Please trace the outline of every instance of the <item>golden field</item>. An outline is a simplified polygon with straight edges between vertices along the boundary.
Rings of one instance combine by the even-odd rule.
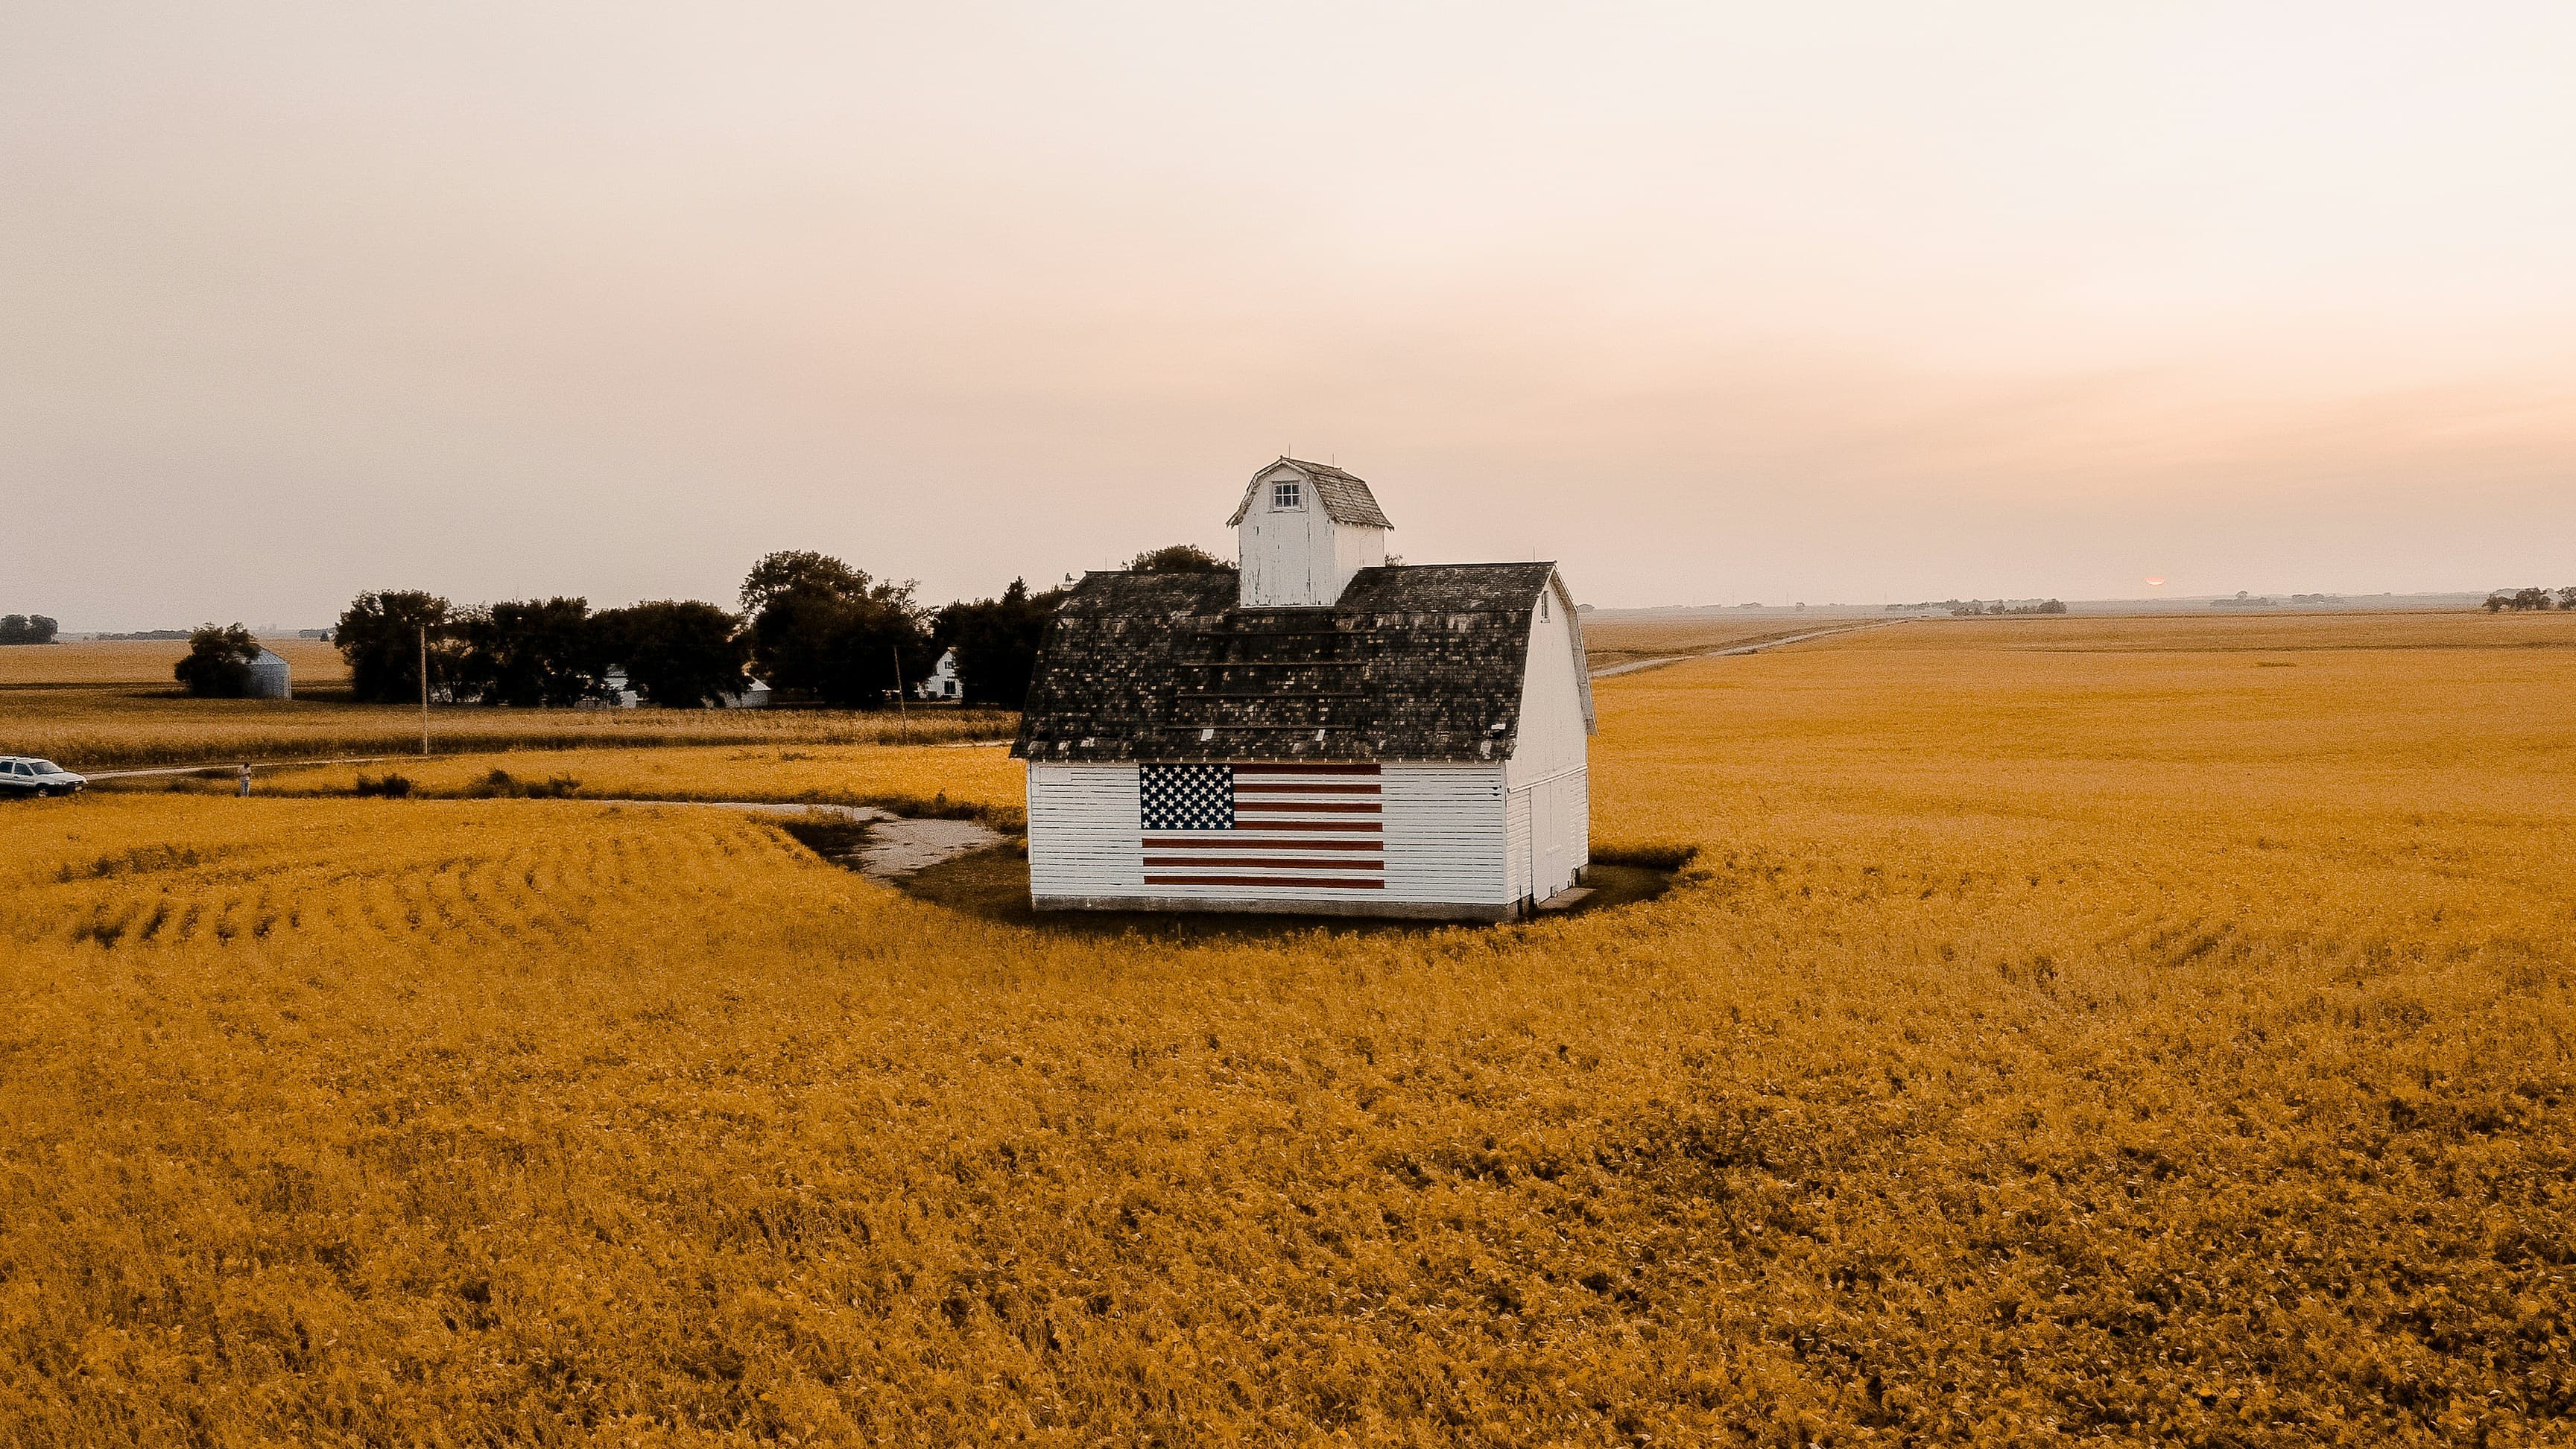
[[[495,769],[524,782],[564,781],[575,799],[802,802],[889,806],[907,813],[942,813],[951,805],[974,810],[1015,831],[1024,828],[1022,765],[1007,754],[1006,741],[928,747],[875,745],[768,747],[671,746],[646,750],[597,748],[474,754],[283,770],[257,778],[257,794],[306,797],[349,796],[361,782],[397,772],[420,796],[459,797],[479,792]],[[182,787],[228,793],[232,782],[219,778]]]
[[[49,757],[76,771],[418,753],[422,719],[416,707],[347,704],[345,664],[331,645],[305,640],[267,640],[265,645],[290,659],[298,692],[317,684],[319,696],[283,701],[190,699],[178,692],[169,671],[186,646],[168,641],[100,641],[0,648],[0,752]],[[941,707],[892,712],[806,709],[751,710],[530,710],[436,706],[429,717],[432,748],[438,753],[526,750],[630,749],[676,745],[817,746],[924,744],[1006,738],[1016,730],[1015,714]]]
[[[2576,998],[2576,616],[1936,621],[1603,682],[1595,760],[1595,841],[1699,848],[1681,886],[1654,902],[1524,926],[1166,940],[1011,927],[959,916],[821,863],[772,827],[724,812],[550,800],[381,800],[121,794],[10,807],[0,843],[0,1420],[11,1443],[1165,1443],[2566,1442],[2576,1437]],[[792,761],[785,746],[582,759],[583,790],[793,788],[1017,803],[997,750],[887,748]]]
[[[44,645],[0,647],[0,687],[133,685],[173,688],[173,667],[189,652],[185,641],[85,640]],[[295,686],[346,686],[350,671],[334,645],[320,641],[264,637],[262,646],[288,660]]]
[[[278,701],[200,699],[129,688],[67,689],[0,689],[0,751],[49,757],[76,771],[336,757],[417,756],[422,728],[418,709],[308,700]],[[879,742],[935,743],[1008,737],[1016,728],[1016,715],[948,708],[865,712],[834,710],[625,710],[505,709],[466,705],[432,710],[431,741],[438,754],[504,750],[632,749],[677,745],[827,746]]]
[[[1651,659],[1698,653],[1767,642],[1876,620],[1821,615],[1813,620],[1785,620],[1775,616],[1736,618],[1702,615],[1683,618],[1602,620],[1588,615],[1581,621],[1590,668],[1600,670]]]

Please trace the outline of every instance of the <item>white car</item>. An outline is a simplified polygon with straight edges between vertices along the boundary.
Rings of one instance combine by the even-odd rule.
[[[54,796],[74,793],[85,789],[89,781],[83,776],[66,770],[49,760],[30,757],[0,756],[0,796]]]

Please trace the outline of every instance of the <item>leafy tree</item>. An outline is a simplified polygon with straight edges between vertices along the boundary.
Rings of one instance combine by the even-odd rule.
[[[928,642],[912,585],[873,581],[869,575],[828,556],[800,550],[762,558],[747,577],[740,597],[752,614],[749,633],[752,660],[771,686],[779,692],[835,704],[871,706],[885,702],[887,692],[928,672]]]
[[[57,620],[41,615],[10,614],[0,617],[0,645],[47,644],[53,642],[58,629]]]
[[[1140,553],[1128,563],[1128,571],[1142,573],[1234,573],[1237,567],[1193,545],[1176,544]]]
[[[2483,605],[2490,613],[2508,609],[2519,611],[2548,610],[2553,606],[2551,590],[2535,587],[2527,587],[2511,591],[2500,590],[2490,594]],[[2562,596],[2570,592],[2561,590]]]
[[[816,696],[828,703],[872,708],[889,702],[891,690],[906,689],[927,675],[934,662],[920,610],[912,603],[910,585],[904,586],[893,599],[879,596],[888,586],[879,585],[866,600],[854,601],[840,613],[831,632]]]
[[[2576,586],[2566,586],[2555,591],[2558,607],[2562,610],[2576,610]],[[52,621],[43,621],[49,624]]]
[[[253,682],[252,665],[263,651],[256,638],[239,623],[230,626],[204,625],[189,634],[189,652],[174,665],[174,677],[192,697],[239,698],[249,695]]]
[[[864,594],[870,586],[869,576],[832,557],[806,550],[775,552],[759,560],[747,576],[739,596],[745,610],[755,615],[776,599],[792,593],[817,593],[840,597]]]
[[[452,649],[438,637],[449,618],[450,606],[446,599],[418,591],[388,591],[360,595],[340,617],[333,636],[352,673],[352,696],[362,702],[403,703],[419,699],[421,688],[419,664],[420,628],[429,628],[433,678],[453,676]]]
[[[740,617],[707,603],[695,601],[655,601],[602,612],[591,619],[601,657],[624,667],[630,683],[657,707],[695,708],[713,704],[719,695],[741,693],[748,685],[749,642]]]
[[[485,705],[569,707],[593,690],[605,666],[590,622],[587,599],[559,597],[545,600],[505,601],[469,611],[463,620],[464,652],[458,663],[458,682],[478,692]]]
[[[1018,709],[1024,706],[1044,630],[1065,595],[1061,588],[1030,595],[1024,580],[1015,579],[998,599],[953,603],[938,611],[933,624],[932,636],[937,647],[956,650],[958,670],[966,701]]]

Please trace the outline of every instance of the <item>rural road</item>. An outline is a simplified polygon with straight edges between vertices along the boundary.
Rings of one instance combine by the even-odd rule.
[[[1793,636],[1707,651],[1699,651],[1631,662],[1591,672],[1588,677],[1596,680],[1653,669],[1696,659],[1756,654],[1789,645],[1825,637],[1909,622],[1910,618],[1876,620],[1814,631]]]

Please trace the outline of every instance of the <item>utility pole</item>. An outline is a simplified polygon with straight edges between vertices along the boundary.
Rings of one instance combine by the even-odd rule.
[[[419,624],[419,648],[421,699],[421,754],[425,759],[430,753],[430,731],[428,658],[426,646],[426,621]]]
[[[905,701],[905,684],[900,665],[899,647],[890,645],[890,657],[893,661],[896,686],[895,692],[898,704],[899,715],[908,715],[908,707]]]

